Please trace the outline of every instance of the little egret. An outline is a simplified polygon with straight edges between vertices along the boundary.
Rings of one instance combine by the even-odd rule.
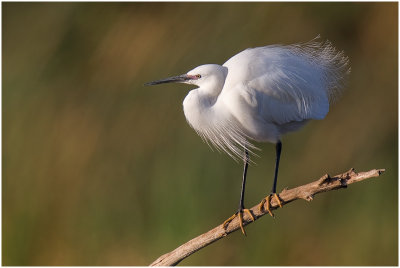
[[[311,119],[322,119],[327,115],[330,105],[336,100],[344,86],[346,78],[350,71],[348,58],[343,52],[338,52],[329,41],[319,42],[314,39],[307,43],[288,45],[273,45],[247,49],[234,56],[222,65],[208,64],[197,67],[186,74],[146,83],[145,85],[154,85],[173,82],[197,85],[198,88],[191,90],[183,101],[183,109],[187,121],[202,139],[214,145],[218,150],[222,150],[234,159],[242,158],[244,162],[239,208],[237,212],[223,223],[224,229],[238,215],[241,229],[244,235],[243,220],[243,213],[247,213],[254,222],[252,212],[244,207],[244,197],[246,178],[250,154],[257,148],[250,141],[275,143],[276,147],[275,171],[271,193],[261,201],[259,209],[263,210],[266,202],[266,210],[273,217],[270,207],[271,197],[275,198],[279,205],[283,205],[276,192],[276,188],[279,164],[282,145],[281,136],[286,133],[297,130],[304,125]]]

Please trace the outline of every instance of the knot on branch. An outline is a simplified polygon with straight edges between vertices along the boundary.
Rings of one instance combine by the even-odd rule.
[[[311,195],[307,195],[305,198],[306,201],[311,202],[313,199],[313,194],[309,194]]]
[[[353,167],[350,170],[346,172],[336,176],[332,177],[328,174],[326,174],[318,180],[318,186],[323,187],[321,188],[326,187],[330,185],[336,185],[337,188],[347,188],[348,180],[349,180],[357,176],[358,176],[358,174]],[[379,175],[381,174],[380,172]]]
[[[326,174],[325,175],[321,177],[318,181],[318,185],[321,186],[332,183],[332,182],[334,179],[329,176],[331,175]]]

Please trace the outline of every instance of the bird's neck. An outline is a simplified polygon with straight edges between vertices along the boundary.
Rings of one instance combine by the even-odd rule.
[[[197,89],[200,98],[216,100],[221,92],[225,81],[219,77],[211,77]]]
[[[211,121],[215,118],[214,113],[214,106],[218,98],[218,94],[211,94],[203,87],[201,87],[190,91],[186,97],[183,102],[183,107],[185,116],[189,124],[196,130],[200,130],[213,123]]]

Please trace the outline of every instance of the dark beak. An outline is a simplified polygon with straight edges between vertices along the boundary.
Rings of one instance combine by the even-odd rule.
[[[154,81],[150,82],[144,84],[145,86],[161,84],[166,83],[182,83],[184,82],[192,79],[193,78],[186,74],[182,74],[184,75],[181,75],[164,79]]]

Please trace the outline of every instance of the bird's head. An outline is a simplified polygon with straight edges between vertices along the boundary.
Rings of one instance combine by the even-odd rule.
[[[216,64],[208,64],[202,65],[197,67],[185,74],[164,79],[154,81],[146,83],[145,85],[155,85],[165,83],[181,83],[192,84],[196,85],[200,87],[213,82],[214,86],[220,86],[222,90],[223,83],[224,83],[227,72],[227,68]],[[216,84],[221,84],[219,85],[215,85]]]

